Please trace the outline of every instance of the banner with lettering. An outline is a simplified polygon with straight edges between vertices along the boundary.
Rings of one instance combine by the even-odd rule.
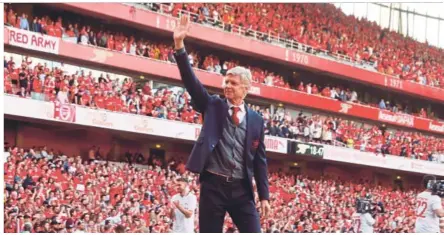
[[[321,96],[312,95],[294,90],[268,86],[261,84],[255,83],[250,91],[250,95],[291,105],[351,116],[355,118],[363,119],[387,123],[399,126],[412,128],[433,133],[444,134],[444,122],[434,121],[430,119],[418,117],[406,114],[395,113],[377,108],[353,103],[347,103]],[[119,69],[157,76],[166,78],[173,81],[180,81],[180,75],[177,69],[173,69],[176,65],[121,53],[113,52],[101,48],[87,47],[67,42],[61,40],[60,43],[59,55],[72,59],[83,61],[92,61],[99,65],[103,65],[112,66]],[[222,76],[217,74],[201,70],[194,70],[198,78],[206,87],[218,89],[222,89]],[[13,29],[20,32],[26,30]],[[37,47],[31,49],[39,50]],[[6,36],[4,40],[8,40]],[[388,84],[392,84],[391,80]]]
[[[17,46],[29,49],[36,50],[49,53],[59,54],[60,40],[59,38],[45,35],[40,33],[36,33],[31,31],[16,29],[17,28],[8,27],[9,34],[8,37],[10,45]]]
[[[399,113],[395,113],[388,111],[384,110],[380,110],[378,116],[378,120],[385,122],[386,122],[403,126],[413,127],[414,125],[414,116],[406,114]]]
[[[286,154],[288,150],[288,140],[284,138],[271,136],[265,136],[264,141],[265,146],[267,151],[275,152],[279,153]]]

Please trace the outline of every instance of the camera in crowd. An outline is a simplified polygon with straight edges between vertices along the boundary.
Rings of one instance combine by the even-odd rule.
[[[440,198],[444,198],[444,180],[429,180],[428,186],[426,187],[432,191],[432,195],[436,195],[440,197]]]
[[[357,213],[366,214],[364,213],[369,213],[371,210],[371,201],[365,198],[358,198],[356,204],[356,209]]]
[[[357,198],[356,205],[356,209],[357,213],[366,214],[364,213],[369,213],[374,217],[375,217],[377,213],[384,213],[384,207],[382,202],[380,202],[376,203],[372,201],[372,197],[369,194],[365,196],[367,197],[361,198]]]

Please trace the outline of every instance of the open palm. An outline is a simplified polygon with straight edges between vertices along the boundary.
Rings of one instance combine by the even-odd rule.
[[[180,19],[180,22],[178,26],[174,29],[174,33],[173,37],[175,42],[180,42],[184,40],[188,32],[190,27],[189,16],[185,15],[182,15]]]

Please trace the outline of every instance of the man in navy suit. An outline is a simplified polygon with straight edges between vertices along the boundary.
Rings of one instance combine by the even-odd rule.
[[[207,233],[222,232],[225,214],[229,213],[240,232],[261,232],[259,215],[255,205],[252,179],[254,175],[260,202],[261,217],[266,218],[270,210],[269,199],[269,184],[267,174],[267,166],[264,141],[264,122],[262,118],[245,104],[244,100],[251,86],[251,73],[247,68],[237,67],[228,70],[224,79],[224,90],[225,100],[215,95],[210,96],[206,90],[196,77],[190,64],[184,44],[184,40],[190,27],[188,16],[182,16],[179,24],[174,31],[175,52],[174,54],[184,85],[194,101],[194,108],[203,114],[204,121],[200,135],[195,144],[186,166],[189,171],[200,174],[201,188],[199,206],[199,231]]]

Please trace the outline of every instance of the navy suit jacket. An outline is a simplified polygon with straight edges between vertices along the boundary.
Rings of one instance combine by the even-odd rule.
[[[206,90],[197,78],[189,62],[188,55],[185,50],[180,50],[174,54],[180,73],[183,82],[194,103],[194,108],[204,115],[203,125],[199,136],[188,159],[186,166],[187,170],[196,173],[203,173],[207,161],[222,135],[224,124],[229,113],[228,103],[223,99],[216,95],[209,95]],[[246,138],[244,146],[244,166],[250,185],[252,196],[253,194],[252,176],[254,176],[260,200],[269,200],[269,185],[267,173],[267,164],[265,152],[264,135],[264,122],[262,117],[254,111],[246,107],[246,115],[247,125]]]

